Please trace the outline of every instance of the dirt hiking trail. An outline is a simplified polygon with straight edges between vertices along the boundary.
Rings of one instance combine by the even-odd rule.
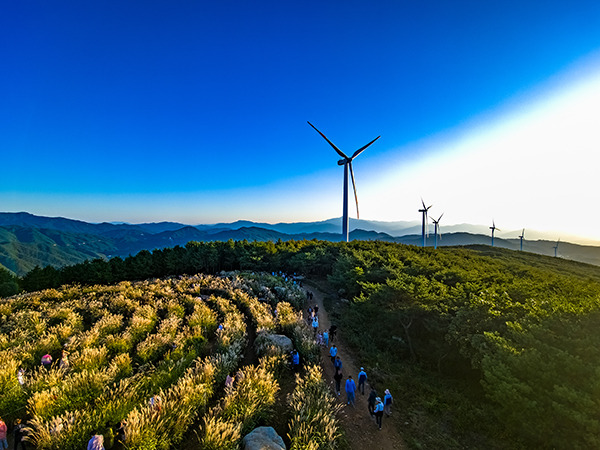
[[[333,394],[344,407],[339,416],[340,421],[346,435],[346,439],[351,449],[360,450],[376,449],[387,450],[397,450],[406,448],[402,438],[398,432],[400,416],[393,404],[391,417],[384,415],[382,421],[382,429],[379,430],[374,418],[369,415],[367,399],[370,391],[368,380],[365,386],[365,392],[364,396],[357,389],[354,407],[347,405],[346,393],[344,387],[349,374],[353,377],[358,389],[358,375],[361,365],[354,360],[354,356],[344,343],[344,330],[338,327],[334,342],[338,349],[338,354],[343,364],[343,377],[340,386],[341,395],[337,396],[335,391],[334,368],[330,358],[329,349],[325,347],[321,348],[323,375]],[[311,283],[304,290],[313,293],[313,300],[307,300],[304,310],[304,318],[308,318],[307,307],[318,305],[319,330],[328,330],[331,324],[323,303],[323,293],[319,291],[315,285]],[[383,397],[386,386],[376,386],[378,396]],[[369,367],[365,367],[365,371],[369,377]],[[330,339],[329,345],[333,344]]]

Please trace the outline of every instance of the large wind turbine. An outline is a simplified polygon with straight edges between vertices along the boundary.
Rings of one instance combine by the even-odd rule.
[[[441,219],[443,215],[443,212],[437,220],[433,219],[432,220],[433,224],[434,222],[434,249],[437,249],[437,245],[438,235],[439,234],[440,238],[441,240],[441,233],[440,235],[439,232],[439,222]]]
[[[491,242],[492,248],[494,245],[494,234],[495,230],[501,231],[500,229],[495,226],[495,222],[493,220],[493,224],[492,227],[488,227],[492,230],[491,235]]]
[[[520,251],[524,250],[523,249],[524,230],[523,228],[522,233],[519,237],[520,241]]]
[[[344,179],[343,202],[342,233],[347,243],[349,240],[349,227],[348,204],[348,169],[349,169],[352,181],[357,210],[357,218],[359,218],[358,202],[357,198],[355,182],[352,166],[352,160],[355,158],[378,139],[381,137],[379,136],[370,142],[354,152],[354,153],[350,158],[345,154],[336,146],[321,132],[313,125],[307,121],[309,125],[317,131],[333,148],[343,159],[338,161],[338,165],[344,165]]]
[[[426,207],[424,202],[422,198],[421,197],[423,208],[424,209],[419,209],[418,211],[422,213],[422,233],[423,247],[427,246],[426,245],[426,236],[428,233],[427,227],[428,223],[428,210],[433,206]]]
[[[557,257],[557,250],[560,242],[560,238],[559,237],[558,241],[557,241],[555,246],[553,247],[554,251],[554,257]]]

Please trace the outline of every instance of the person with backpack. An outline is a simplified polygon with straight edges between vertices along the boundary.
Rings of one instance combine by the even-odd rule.
[[[341,371],[343,366],[342,362],[339,356],[336,356],[335,360],[334,361],[334,368]]]
[[[374,408],[374,412],[376,420],[376,422],[379,428],[379,430],[381,430],[382,424],[382,420],[384,408],[383,402],[382,402],[380,397],[376,397],[375,401],[376,401],[375,407]]]
[[[334,342],[334,340],[337,330],[337,326],[335,325],[331,325],[329,331],[329,337],[332,343]]]
[[[17,449],[20,443],[22,449],[25,450],[25,444],[23,440],[25,436],[25,426],[22,422],[20,418],[17,418],[14,423],[13,433],[14,437],[14,450],[18,450]]]
[[[393,398],[389,390],[387,389],[385,390],[384,401],[383,399],[385,413],[388,418],[391,414],[391,406],[393,402]]]
[[[339,370],[335,370],[334,378],[335,382],[335,390],[337,395],[339,396],[340,394],[340,387],[343,376],[341,369]]]
[[[367,375],[362,366],[358,375],[358,390],[361,391],[362,395],[364,395],[365,383],[367,379]]]
[[[368,409],[369,413],[372,418],[374,417],[374,410],[376,403],[377,394],[375,389],[371,386],[371,390],[368,399]]]

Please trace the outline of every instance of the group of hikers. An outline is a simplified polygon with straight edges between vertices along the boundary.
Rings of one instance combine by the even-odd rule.
[[[318,345],[328,348],[329,354],[334,367],[335,392],[339,397],[341,394],[341,384],[343,377],[343,364],[339,355],[337,346],[333,343],[337,330],[337,325],[331,325],[330,329],[319,330],[319,319],[318,315],[319,309],[318,305],[308,306],[307,313],[307,321],[312,327],[315,338]],[[369,384],[370,388],[368,400],[368,410],[371,417],[375,420],[380,430],[381,429],[383,415],[390,416],[393,398],[388,388],[385,390],[383,400],[378,394],[373,386]],[[358,376],[358,387],[352,376],[348,375],[345,384],[346,399],[347,405],[354,407],[356,391],[360,391],[363,396],[365,393],[365,386],[368,377],[364,367],[361,367]],[[292,354],[292,366],[297,370],[299,363],[299,357],[295,350]],[[313,294],[307,290],[307,300],[313,300]],[[331,348],[329,345],[331,340]]]

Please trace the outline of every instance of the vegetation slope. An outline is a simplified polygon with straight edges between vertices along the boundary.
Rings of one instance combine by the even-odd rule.
[[[537,255],[483,246],[468,248],[426,248],[379,242],[334,243],[319,241],[257,242],[231,242],[190,243],[185,247],[141,252],[134,257],[97,260],[59,269],[38,267],[19,280],[20,287],[31,291],[71,283],[107,283],[186,273],[214,273],[224,270],[283,271],[301,273],[310,278],[322,280],[324,288],[330,290],[330,308],[344,338],[371,373],[371,381],[391,386],[408,444],[415,448],[600,448],[600,326],[600,271],[598,267]]]

